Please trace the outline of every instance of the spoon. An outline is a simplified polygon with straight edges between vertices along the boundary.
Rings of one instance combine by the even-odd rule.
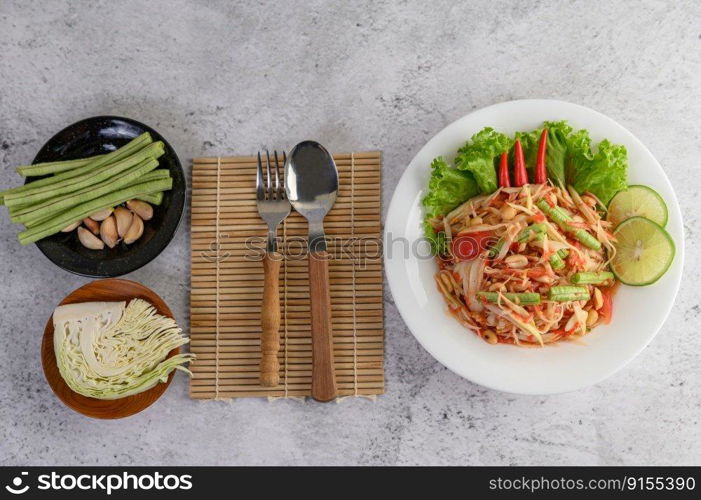
[[[330,153],[320,144],[314,141],[305,141],[296,145],[291,151],[285,164],[285,187],[288,198],[295,210],[307,219],[309,228],[308,245],[312,347],[312,381],[311,394],[314,399],[322,402],[331,401],[337,397],[337,390],[334,367],[332,321],[329,288],[328,256],[323,225],[324,218],[335,202],[338,188],[338,174],[336,165]]]

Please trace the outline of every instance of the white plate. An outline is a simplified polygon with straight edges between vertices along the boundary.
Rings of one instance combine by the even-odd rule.
[[[683,265],[684,247],[681,212],[672,187],[661,166],[644,145],[627,130],[613,120],[586,107],[555,100],[518,100],[494,105],[469,114],[446,127],[425,145],[406,169],[393,195],[385,225],[385,263],[388,280],[397,308],[411,331],[424,348],[446,367],[475,383],[494,389],[513,393],[548,394],[575,390],[597,383],[611,375],[635,357],[654,337],[669,314],[679,287]],[[490,345],[462,326],[450,315],[434,283],[435,261],[420,255],[426,253],[426,244],[416,247],[422,236],[421,224],[423,217],[421,200],[425,193],[432,159],[440,155],[452,160],[457,149],[476,132],[486,126],[510,134],[520,130],[531,130],[541,125],[544,120],[568,120],[575,129],[584,128],[590,131],[594,144],[605,138],[626,146],[629,157],[629,183],[651,185],[665,200],[669,209],[668,230],[676,244],[676,256],[668,272],[654,285],[646,287],[621,286],[614,298],[613,319],[610,325],[599,326],[578,343],[563,342],[541,348],[524,348],[504,344]],[[407,253],[404,241],[411,245]]]

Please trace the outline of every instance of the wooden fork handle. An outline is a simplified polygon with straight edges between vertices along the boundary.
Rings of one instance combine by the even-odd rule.
[[[312,381],[311,394],[314,399],[321,402],[331,401],[337,397],[337,390],[334,365],[333,340],[330,293],[329,288],[328,253],[324,252],[309,252],[309,266],[312,344]]]
[[[273,387],[279,385],[279,374],[280,366],[278,360],[278,353],[280,346],[279,330],[280,326],[279,275],[282,256],[278,252],[265,253],[263,262],[264,272],[264,281],[263,300],[261,314],[261,325],[262,329],[261,342],[260,385],[267,387]]]

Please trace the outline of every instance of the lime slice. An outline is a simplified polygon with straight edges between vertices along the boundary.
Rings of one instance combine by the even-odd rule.
[[[616,247],[617,252],[611,263],[611,267],[618,280],[627,285],[640,286],[649,285],[657,281],[667,270],[671,264],[675,254],[675,245],[668,233],[658,224],[644,217],[632,217],[620,223],[613,233],[617,240]]]
[[[649,219],[663,227],[666,225],[668,217],[667,207],[661,196],[651,188],[643,185],[631,185],[626,191],[622,191],[616,194],[609,204],[608,211],[608,220],[613,223],[615,227],[626,219],[637,216],[641,216]]]

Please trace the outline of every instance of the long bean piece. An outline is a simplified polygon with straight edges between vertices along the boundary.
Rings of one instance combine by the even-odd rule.
[[[498,303],[500,299],[500,295],[502,295],[507,299],[519,305],[536,305],[541,303],[541,296],[537,293],[518,293],[506,292],[501,294],[497,292],[479,291],[477,295],[491,303]]]
[[[550,263],[553,269],[561,269],[565,264],[564,260],[569,256],[569,250],[563,247],[550,257]]]
[[[606,271],[600,272],[580,272],[576,273],[572,276],[570,281],[575,284],[601,284],[608,281],[614,279],[614,274]]]
[[[141,195],[139,195],[136,199],[149,203],[152,205],[158,206],[162,203],[164,195],[163,191],[153,193],[148,193]]]
[[[88,173],[94,170],[95,166],[91,163],[78,168],[33,181],[24,185],[13,188],[0,192],[0,205],[8,195],[31,191],[37,188],[47,186]],[[129,142],[129,143],[113,153],[121,152],[125,156],[119,156],[120,159],[134,153],[145,146],[153,142],[149,133],[147,132]]]
[[[161,179],[170,178],[170,171],[167,169],[157,169],[149,172],[139,179],[136,183],[146,182],[148,181]]]
[[[99,159],[106,155],[102,154],[89,157],[71,160],[67,160],[51,162],[44,162],[35,164],[16,167],[16,171],[21,175],[25,177],[40,176],[58,173],[74,169],[88,164]]]
[[[21,244],[26,245],[37,241],[60,231],[69,225],[85,218],[99,210],[115,206],[137,197],[142,194],[168,190],[172,188],[172,179],[168,178],[139,184],[127,187],[74,207],[35,227],[21,232],[18,237]]]
[[[136,184],[153,180],[162,179],[170,177],[170,171],[167,169],[158,169],[149,171],[137,179],[132,179],[127,185]],[[14,206],[9,208],[9,212],[12,218],[13,223],[16,217],[33,211],[42,206],[50,204],[57,200],[57,198],[51,198],[38,205],[34,205],[21,207]],[[81,194],[94,188],[91,186],[78,192],[72,192],[60,198]],[[115,179],[124,174],[120,174],[112,178]]]
[[[600,250],[601,244],[597,239],[585,230],[581,228],[576,228],[570,225],[571,217],[560,209],[560,207],[551,207],[545,199],[541,199],[536,204],[540,210],[552,220],[563,230],[571,234],[580,242],[589,248],[596,250]]]
[[[75,192],[86,187],[94,185],[104,180],[119,174],[131,167],[150,157],[157,158],[164,154],[164,144],[160,141],[149,145],[128,157],[111,164],[104,165],[89,174],[79,177],[65,180],[54,185],[41,187],[34,191],[11,194],[5,198],[5,202],[8,207],[17,206],[26,206],[35,204],[62,194]]]
[[[156,169],[158,170],[153,170],[122,186],[121,187],[125,188],[152,181],[163,179],[170,179],[170,172],[166,169]],[[25,223],[25,225],[28,229],[36,226],[54,217],[56,213],[49,212],[40,218],[34,219],[29,223]],[[150,193],[145,193],[148,195],[154,195],[154,197],[158,203],[151,203],[158,206],[162,201],[163,193],[162,192]],[[160,200],[158,197],[160,194]],[[114,189],[109,190],[113,191]]]
[[[148,158],[116,176],[107,179],[97,184],[89,186],[80,191],[47,200],[40,204],[31,206],[32,210],[22,214],[12,215],[11,220],[15,223],[22,223],[29,227],[46,216],[59,213],[72,207],[107,194],[120,188],[134,183],[138,181],[144,182],[156,179],[143,179],[145,174],[158,167],[158,161],[152,158]]]
[[[558,286],[550,288],[549,293],[548,300],[562,302],[570,301],[589,300],[590,296],[588,289],[583,287],[569,286]]]
[[[20,193],[12,193],[6,196],[6,200],[17,199],[24,195],[30,195],[50,191],[56,187],[75,183],[79,182],[87,177],[91,177],[105,170],[114,165],[134,158],[134,155],[141,154],[142,158],[146,156],[145,153],[160,149],[164,146],[160,141],[155,143],[151,141],[147,144],[136,147],[130,150],[130,154],[111,163],[103,163],[97,166],[93,163],[72,171],[70,171],[33,182],[23,187],[27,188]],[[55,179],[54,183],[43,185],[38,184],[47,179]],[[80,172],[76,176],[75,172]],[[161,146],[153,146],[159,144]]]
[[[505,242],[503,238],[500,238],[495,245],[490,248],[488,254],[489,258],[494,258],[498,256]]]
[[[551,266],[554,270],[558,270],[564,268],[565,264],[564,260],[562,258],[557,251],[550,256],[549,261],[549,262]]]
[[[149,133],[145,132],[125,145],[109,153],[98,155],[85,159],[90,161],[94,168],[120,160],[132,154],[142,146],[146,145],[145,140],[151,141],[151,137]],[[17,172],[23,176],[38,176],[57,173],[67,170],[71,170],[71,168],[63,168],[63,165],[72,161],[65,162],[54,162],[23,166],[17,167]]]
[[[517,241],[520,243],[527,241],[530,238],[531,234],[539,234],[546,233],[547,229],[546,225],[541,223],[540,223],[530,225],[522,230],[517,237]]]

